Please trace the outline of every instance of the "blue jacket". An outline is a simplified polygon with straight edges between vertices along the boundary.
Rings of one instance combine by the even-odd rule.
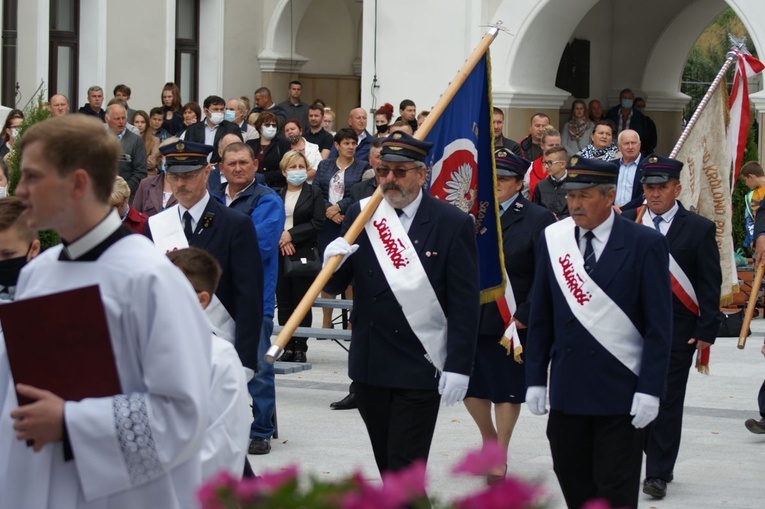
[[[361,182],[363,173],[369,168],[369,164],[365,161],[358,159],[354,159],[353,163],[344,170],[344,197],[337,204],[342,214],[346,214],[353,201],[350,192],[354,184]],[[332,178],[337,171],[336,158],[330,158],[320,161],[314,177],[312,185],[319,188],[322,192],[325,203],[325,208],[330,207],[329,196],[329,187]]]
[[[369,158],[369,152],[371,147],[371,143],[374,138],[369,132],[365,130],[366,135],[358,144],[354,155],[355,159],[363,161],[368,164]],[[333,144],[332,148],[330,149],[330,153],[327,159],[333,159],[337,158],[338,154],[336,146]]]
[[[553,274],[546,241],[541,241],[536,269],[526,344],[526,373],[528,386],[546,386],[548,379],[548,365],[550,373],[550,408],[570,414],[591,415],[628,415],[636,391],[659,397],[663,395],[667,374],[672,333],[672,297],[669,279],[667,239],[656,231],[634,223],[617,214],[607,243],[590,276],[624,312],[643,338],[641,370],[638,377],[602,346],[574,316]]]
[[[246,190],[230,204],[229,208],[236,210],[250,217],[257,233],[258,243],[263,269],[263,316],[273,318],[275,306],[275,292],[278,275],[279,240],[284,229],[285,217],[284,204],[275,191],[263,185],[255,183]],[[213,193],[214,198],[225,205],[225,192],[227,184],[223,182]]]

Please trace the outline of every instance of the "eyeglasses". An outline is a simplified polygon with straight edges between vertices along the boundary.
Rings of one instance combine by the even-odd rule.
[[[177,180],[190,181],[198,177],[202,173],[203,169],[193,171],[184,173],[177,173],[167,172],[166,177],[168,180],[177,181]]]
[[[263,126],[270,127],[277,127],[277,124],[275,123],[264,123]]]
[[[544,167],[548,168],[553,166],[557,164],[563,163],[566,161],[543,161],[542,164]]]
[[[416,166],[409,168],[398,168],[394,169],[387,167],[382,166],[378,166],[376,170],[376,174],[381,178],[385,178],[392,172],[395,178],[399,179],[407,177],[407,172],[420,168]]]

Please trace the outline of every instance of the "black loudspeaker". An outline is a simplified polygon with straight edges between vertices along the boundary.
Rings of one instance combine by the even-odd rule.
[[[590,63],[590,41],[586,40],[574,39],[571,43],[567,44],[563,52],[559,65],[556,78],[556,87],[571,93],[576,98],[589,98]]]

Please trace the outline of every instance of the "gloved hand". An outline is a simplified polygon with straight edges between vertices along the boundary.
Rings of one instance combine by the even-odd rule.
[[[543,415],[547,413],[546,404],[547,390],[547,386],[529,386],[527,390],[525,398],[528,407],[532,414],[537,415]]]
[[[457,373],[443,371],[439,383],[438,391],[442,397],[442,401],[445,406],[452,406],[462,401],[465,397],[469,382],[469,376]]]
[[[660,400],[659,397],[649,395],[642,393],[635,393],[633,399],[630,415],[635,416],[631,423],[635,428],[640,429],[645,427],[653,421],[658,416]]]
[[[325,247],[323,259],[323,265],[326,265],[328,260],[333,256],[340,254],[344,256],[335,270],[339,269],[348,257],[356,251],[359,247],[357,244],[351,245],[342,237],[338,237]]]

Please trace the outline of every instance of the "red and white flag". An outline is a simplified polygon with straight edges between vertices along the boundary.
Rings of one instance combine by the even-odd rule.
[[[736,51],[737,55],[737,61],[733,84],[729,100],[730,120],[727,135],[728,154],[733,166],[733,182],[737,182],[744,151],[746,146],[750,120],[750,107],[748,89],[748,79],[765,70],[765,65],[748,53]]]

